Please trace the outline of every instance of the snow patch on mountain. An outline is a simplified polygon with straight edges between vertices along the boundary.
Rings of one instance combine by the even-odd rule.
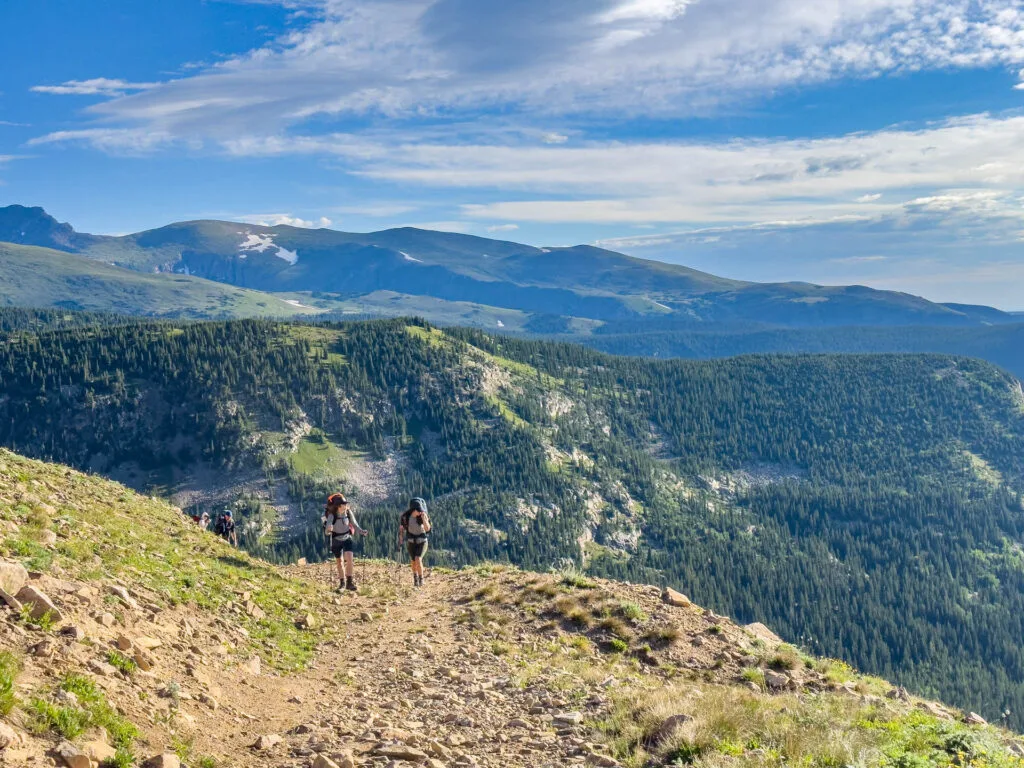
[[[403,256],[406,261],[418,263],[422,263],[422,260],[414,257],[403,251],[398,252]]]
[[[262,253],[275,247],[276,252],[272,254],[293,266],[298,260],[298,251],[290,251],[275,244],[273,240],[274,235],[262,235],[249,232],[237,232],[246,238],[239,246],[239,259],[245,259],[249,255],[246,251]]]

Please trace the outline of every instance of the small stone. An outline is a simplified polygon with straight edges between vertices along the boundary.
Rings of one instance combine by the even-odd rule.
[[[296,561],[296,565],[299,566],[305,566],[308,564],[307,559],[308,558],[302,557]]]
[[[296,620],[296,626],[301,629],[311,630],[316,628],[317,624],[316,618],[310,613],[307,613]]]
[[[132,649],[133,644],[131,639],[124,635],[121,635],[116,639],[115,644],[118,650],[123,651],[127,651]]]
[[[144,672],[151,671],[155,666],[155,659],[150,653],[140,648],[136,648],[134,651],[133,658],[138,667]]]
[[[425,752],[407,745],[388,745],[378,747],[374,750],[374,754],[388,759],[420,763],[429,757]]]
[[[0,722],[0,751],[4,750],[10,747],[20,745],[22,740],[18,733],[11,727],[4,723]]]
[[[88,667],[93,673],[102,676],[114,677],[118,674],[118,670],[110,664],[97,659],[89,660]]]
[[[620,764],[613,758],[609,756],[596,753],[587,754],[587,762],[592,765],[597,766],[600,768],[617,768]]]
[[[45,530],[41,533],[40,540],[41,544],[46,547],[53,547],[57,542],[58,538],[56,532],[49,530]]]
[[[373,619],[373,615],[368,612],[364,611],[360,613],[360,620],[364,622],[371,622]]]
[[[161,647],[164,643],[160,640],[155,638],[143,636],[136,639],[135,645],[145,650],[152,650]]]
[[[149,758],[144,764],[144,768],[181,768],[181,763],[179,758],[176,754],[170,753],[165,753]]]
[[[108,628],[114,626],[116,622],[116,618],[113,614],[108,612],[104,612],[99,615],[96,620],[103,626]]]
[[[770,670],[766,670],[765,673],[765,681],[768,687],[776,690],[785,688],[790,684],[791,680],[787,675]]]
[[[85,639],[86,635],[84,630],[81,627],[74,625],[64,627],[61,631],[61,634],[68,637],[77,642],[80,642]]]
[[[312,768],[340,768],[338,763],[323,755],[318,755],[314,760],[312,764]]]
[[[262,666],[261,660],[258,655],[254,655],[249,660],[244,663],[243,667],[244,671],[253,676],[261,676]]]
[[[554,720],[555,724],[580,725],[584,720],[582,713],[578,712],[572,712],[554,715]]]
[[[131,596],[126,588],[118,585],[108,585],[108,591],[120,599],[122,603],[132,610],[139,610],[141,605]]]
[[[260,736],[253,745],[253,748],[259,751],[268,751],[283,741],[283,739],[280,735],[271,733]]]
[[[676,607],[686,607],[691,605],[691,602],[687,596],[667,586],[662,593],[662,598],[663,602]]]
[[[47,639],[37,644],[30,649],[31,655],[37,658],[49,658],[53,656],[54,648],[53,642]]]

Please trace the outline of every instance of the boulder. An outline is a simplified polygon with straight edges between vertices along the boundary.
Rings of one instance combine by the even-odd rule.
[[[50,598],[40,590],[33,586],[27,585],[21,588],[16,595],[16,599],[27,606],[31,606],[31,619],[38,620],[48,613],[55,622],[59,622],[64,618],[59,610]]]
[[[987,725],[987,721],[982,717],[974,712],[970,712],[965,718],[966,724],[982,726],[980,725]]]
[[[68,768],[92,768],[92,762],[86,753],[68,741],[64,741],[59,744],[56,749],[56,753]]]
[[[95,617],[98,623],[105,627],[113,627],[116,622],[116,618],[111,612],[104,612]]]
[[[613,758],[609,756],[597,753],[591,753],[587,755],[587,763],[602,768],[616,768],[621,764]]]
[[[10,747],[14,747],[19,746],[22,742],[21,736],[11,727],[4,723],[0,722],[0,752]]]
[[[160,640],[155,638],[143,636],[136,639],[135,641],[135,645],[144,650],[152,650],[162,646],[163,642]]]
[[[787,675],[771,670],[765,670],[765,681],[768,688],[778,690],[783,689],[790,685],[791,680]]]
[[[299,617],[296,621],[296,626],[301,629],[311,630],[317,628],[317,620],[311,613],[307,613],[304,615]]]
[[[296,565],[299,566],[305,566],[308,564],[307,559],[308,558],[302,557],[296,561]]]
[[[116,755],[116,750],[105,742],[98,740],[85,742],[81,748],[91,761],[101,765],[106,761],[113,759]]]
[[[312,764],[312,768],[340,768],[338,763],[323,755],[318,755],[314,760]]]
[[[124,635],[121,635],[116,639],[115,644],[116,648],[121,651],[128,651],[133,648],[133,644],[131,639]]]
[[[747,624],[744,628],[756,638],[771,646],[777,646],[782,644],[784,641],[773,632],[765,624],[758,622]]]
[[[12,595],[0,588],[0,600],[13,610],[19,612],[22,610],[22,604]]]
[[[691,605],[691,602],[687,596],[667,586],[662,593],[662,601],[672,606],[679,607],[687,607]]]
[[[52,547],[56,545],[58,538],[56,532],[49,530],[44,530],[40,536],[40,542],[47,547]]]
[[[0,560],[0,589],[13,596],[18,594],[28,581],[28,572],[21,564],[13,562]]]

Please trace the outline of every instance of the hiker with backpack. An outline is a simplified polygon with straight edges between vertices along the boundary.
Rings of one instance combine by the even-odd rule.
[[[336,559],[337,571],[339,579],[339,590],[343,589],[353,591],[357,589],[354,579],[354,536],[356,532],[365,537],[368,532],[360,527],[346,498],[340,492],[329,496],[323,519],[325,535],[329,537],[331,553]]]
[[[427,549],[429,535],[431,528],[426,502],[421,498],[410,499],[409,507],[401,516],[400,521],[398,542],[400,548],[406,541],[411,565],[415,587],[421,587],[423,583],[423,566],[422,559]]]
[[[229,508],[219,517],[215,527],[215,533],[223,538],[234,547],[238,547],[236,525],[232,517],[232,513]]]

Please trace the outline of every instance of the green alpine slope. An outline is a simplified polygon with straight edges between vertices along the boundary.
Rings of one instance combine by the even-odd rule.
[[[939,695],[990,717],[1024,712],[1024,512],[1020,494],[1024,469],[1024,394],[1017,379],[984,362],[941,355],[746,357],[714,362],[614,358],[574,345],[509,340],[471,331],[441,331],[415,321],[397,320],[322,326],[255,321],[216,323],[150,323],[17,334],[0,347],[0,443],[34,457],[58,459],[215,512],[226,503],[242,514],[245,545],[277,559],[323,555],[317,521],[326,492],[340,488],[351,495],[372,535],[362,544],[364,555],[393,556],[396,513],[410,494],[429,498],[436,528],[431,550],[435,564],[506,560],[535,569],[572,565],[619,579],[673,584],[701,604],[745,622],[760,620],[818,653],[840,656],[928,695]]]

